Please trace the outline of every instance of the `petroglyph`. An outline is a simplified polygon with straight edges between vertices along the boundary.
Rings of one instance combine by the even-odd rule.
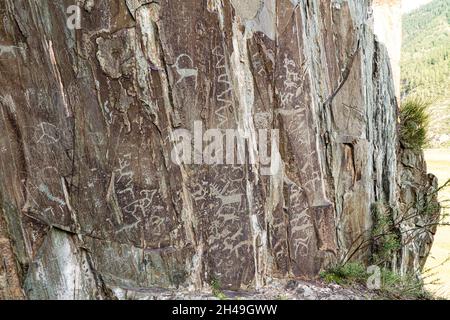
[[[291,250],[293,258],[300,262],[299,258],[308,256],[311,240],[314,235],[314,226],[311,219],[307,205],[304,198],[304,191],[287,178],[285,179],[288,186],[289,193],[288,204],[289,202],[290,222],[290,229],[292,245],[292,250]]]
[[[0,232],[13,253],[8,265],[16,266],[21,280],[16,289],[27,297],[47,298],[50,293],[69,298],[147,297],[162,288],[206,289],[214,278],[226,289],[257,289],[273,279],[316,278],[320,270],[338,261],[358,234],[371,226],[371,204],[381,198],[400,214],[402,207],[412,207],[407,198],[426,194],[421,187],[433,189],[435,183],[425,173],[422,156],[408,153],[396,161],[402,147],[397,138],[397,108],[388,53],[373,35],[370,1],[346,1],[206,0],[165,0],[78,1],[82,15],[80,31],[68,30],[67,17],[75,28],[74,16],[67,16],[67,7],[56,1],[26,1],[0,0],[2,22],[0,48],[0,194]],[[407,272],[410,265],[418,267],[432,239],[418,242],[394,256],[397,267]],[[182,127],[190,131],[186,145],[172,139]],[[96,274],[93,281],[79,281],[80,271]],[[403,157],[417,163],[405,169]],[[191,161],[170,161],[174,145],[177,160],[187,159]],[[84,254],[91,259],[85,269]],[[215,150],[226,163],[219,163]],[[279,139],[274,139],[274,130],[279,130]],[[49,226],[61,231],[48,233]],[[0,299],[5,286],[0,282]],[[4,270],[0,269],[0,279],[4,279]]]
[[[306,65],[299,67],[295,61],[289,57],[286,52],[282,64],[284,71],[280,76],[282,79],[282,84],[279,91],[280,101],[280,107],[277,111],[281,116],[286,124],[290,142],[294,147],[293,149],[299,168],[298,172],[310,206],[317,207],[324,207],[332,205],[325,195],[324,182],[322,176],[318,152],[318,143],[316,135],[311,124],[314,123],[312,105],[312,101],[304,91],[309,87],[306,78],[308,75]]]
[[[181,66],[183,65],[187,62],[189,62],[192,66],[194,62],[193,62],[192,58],[189,55],[185,54],[180,54],[177,58],[175,63],[173,67],[177,70],[176,71],[180,77],[176,84],[180,83],[186,79],[192,77],[194,77],[195,81],[195,88],[197,88],[197,84],[198,70],[193,68],[188,68]]]
[[[230,181],[225,184],[225,185],[221,186],[216,183],[212,183],[210,187],[211,189],[211,195],[216,198],[218,198],[221,202],[222,206],[225,206],[231,204],[239,204],[241,203],[243,194],[236,194],[226,195],[226,192],[231,183]]]
[[[245,170],[240,166],[230,166],[213,166],[211,171],[208,175],[199,177],[199,182],[195,184],[192,194],[194,198],[194,205],[199,211],[204,220],[208,222],[206,227],[208,234],[208,242],[210,249],[210,255],[214,257],[216,261],[215,272],[220,272],[222,280],[232,284],[235,280],[238,270],[249,273],[244,278],[254,275],[254,267],[250,265],[244,270],[236,265],[245,260],[253,260],[253,240],[250,236],[250,223],[248,214],[246,212],[247,205],[245,201],[245,188],[242,178]],[[213,183],[207,183],[209,177],[213,177]]]
[[[223,48],[220,46],[218,46],[213,49],[212,53],[215,58],[215,68],[217,72],[216,81],[217,82],[216,89],[216,93],[217,109],[213,111],[217,118],[218,124],[218,128],[224,127],[228,120],[227,114],[233,106],[233,89],[229,74],[228,65],[227,67],[226,59]]]
[[[123,207],[124,212],[131,215],[136,218],[140,216],[145,216],[149,208],[157,210],[163,207],[155,205],[154,200],[157,190],[142,190],[139,195],[137,199]]]
[[[116,229],[115,234],[121,236],[132,237],[137,241],[144,239],[155,243],[168,241],[171,236],[170,232],[174,227],[173,222],[173,218],[168,211],[162,195],[162,191],[159,185],[155,183],[152,173],[147,171],[140,167],[140,176],[137,176],[134,168],[136,168],[137,155],[133,152],[125,152],[117,160],[118,166],[111,178],[110,184],[108,188],[108,198],[109,204],[112,209],[116,223]]]
[[[57,197],[51,194],[49,190],[47,185],[43,184],[40,184],[39,187],[39,191],[43,193],[48,199],[54,202],[55,202],[61,206],[65,206],[66,204],[66,202],[60,198]]]
[[[232,205],[238,205],[238,206],[242,203],[243,197],[242,199],[243,194],[235,193],[240,190],[239,186],[235,184],[240,182],[226,179],[226,177],[222,175],[223,176],[218,176],[214,183],[206,184],[202,184],[191,194],[194,196],[194,200],[200,204],[203,210],[207,210],[213,208],[213,206],[210,206],[206,200],[211,200],[211,203],[216,203],[214,212],[219,213],[228,208]],[[235,169],[235,172],[243,172],[239,169]],[[216,173],[220,169],[215,169]]]
[[[60,137],[59,130],[56,126],[50,123],[46,122],[43,122],[36,126],[34,133],[35,141],[38,143],[49,145],[58,143],[60,141]]]
[[[117,191],[119,195],[128,194],[130,195],[132,199],[135,199],[134,186],[133,180],[134,174],[131,168],[132,153],[128,153],[130,154],[126,154],[121,158],[119,158],[119,168],[115,170],[117,175],[116,184],[124,186]]]

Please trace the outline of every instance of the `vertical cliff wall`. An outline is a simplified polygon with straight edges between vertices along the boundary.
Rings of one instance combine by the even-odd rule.
[[[215,279],[227,289],[262,287],[269,278],[313,278],[327,266],[350,258],[370,263],[375,249],[371,239],[374,205],[396,220],[415,208],[415,199],[433,188],[420,159],[402,153],[397,136],[397,104],[388,50],[375,37],[371,1],[253,0],[249,1],[195,0],[173,0],[79,1],[80,29],[67,28],[67,9],[74,1],[5,0],[0,3],[3,27],[0,31],[0,165],[0,253],[5,263],[0,266],[0,297],[57,298],[112,298],[118,290],[134,291],[152,287],[186,287],[200,289]],[[431,235],[426,232],[421,241],[415,238],[407,252],[398,249],[389,264],[406,272],[414,269],[426,255]],[[222,164],[205,156],[212,144],[216,146],[213,159],[222,158]],[[184,146],[192,161],[182,161],[178,146]],[[176,138],[180,132],[194,139],[183,145]],[[261,139],[260,132],[270,132],[279,139]],[[271,163],[263,162],[265,148],[271,151]],[[246,142],[242,149],[232,143],[241,138]],[[209,129],[218,129],[209,136],[202,135]],[[406,179],[409,189],[401,194]]]

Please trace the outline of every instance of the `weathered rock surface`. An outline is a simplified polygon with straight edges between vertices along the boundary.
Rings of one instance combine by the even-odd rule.
[[[3,26],[0,30],[0,210],[0,298],[63,298],[76,299],[113,298],[128,290],[134,292],[164,288],[203,289],[214,278],[226,289],[262,289],[272,279],[314,279],[322,268],[345,258],[356,246],[369,240],[374,203],[390,209],[396,220],[414,210],[419,221],[422,211],[414,205],[436,186],[427,174],[422,155],[401,150],[397,136],[397,104],[388,51],[374,36],[371,1],[326,1],[258,0],[244,1],[212,0],[159,0],[77,1],[81,8],[81,30],[67,29],[67,8],[75,3],[69,0],[53,1],[6,0],[0,2]],[[239,129],[247,141],[245,164],[181,164],[171,159],[176,129],[193,130],[198,121],[204,129]],[[428,228],[391,258],[395,269],[415,272],[427,256],[434,228]],[[282,160],[268,176],[266,167],[248,161],[263,156],[257,137],[259,129],[279,129],[280,143],[270,143],[269,149]],[[368,263],[372,252],[371,246],[365,246],[351,257]],[[415,224],[408,220],[401,228]]]

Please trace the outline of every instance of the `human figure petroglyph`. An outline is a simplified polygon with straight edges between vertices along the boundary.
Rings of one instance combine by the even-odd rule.
[[[284,84],[286,89],[296,88],[296,85],[298,85],[301,79],[299,75],[299,72],[295,71],[297,68],[297,66],[294,60],[290,59],[287,55],[285,55],[284,64],[285,73],[285,77]]]
[[[120,210],[124,213],[120,220],[118,221],[126,223],[117,231],[117,233],[129,231],[130,229],[134,229],[138,227],[143,218],[140,214],[145,208],[146,204],[138,199],[136,201],[136,196],[134,188],[134,172],[132,169],[132,153],[128,153],[118,158],[119,166],[115,171],[114,174],[115,181],[111,182],[119,187],[114,189],[118,197]]]

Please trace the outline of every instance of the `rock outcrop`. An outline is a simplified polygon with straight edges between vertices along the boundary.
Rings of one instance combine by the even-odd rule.
[[[375,205],[387,212],[398,226],[400,241],[406,241],[407,227],[425,219],[417,201],[425,197],[433,204],[435,183],[427,174],[421,154],[403,150],[398,141],[397,101],[388,51],[375,37],[371,1],[251,0],[161,0],[79,1],[80,28],[68,28],[68,18],[76,22],[78,10],[67,11],[74,1],[5,0],[1,2],[0,107],[0,253],[4,262],[0,267],[0,298],[113,299],[125,291],[139,292],[153,287],[200,289],[215,281],[225,289],[263,288],[270,279],[314,279],[326,266],[350,258],[370,263],[374,249],[370,236]],[[403,272],[418,271],[429,250],[434,228],[426,228],[395,252],[388,264]],[[180,132],[195,139],[183,145],[176,139]],[[211,157],[204,156],[213,144],[219,146]],[[413,210],[415,220],[401,219]],[[268,148],[271,162],[263,161]],[[204,137],[208,129],[217,129],[210,136]],[[244,139],[244,148],[233,142]],[[260,139],[267,131],[273,138]],[[189,146],[178,153],[178,146]]]

